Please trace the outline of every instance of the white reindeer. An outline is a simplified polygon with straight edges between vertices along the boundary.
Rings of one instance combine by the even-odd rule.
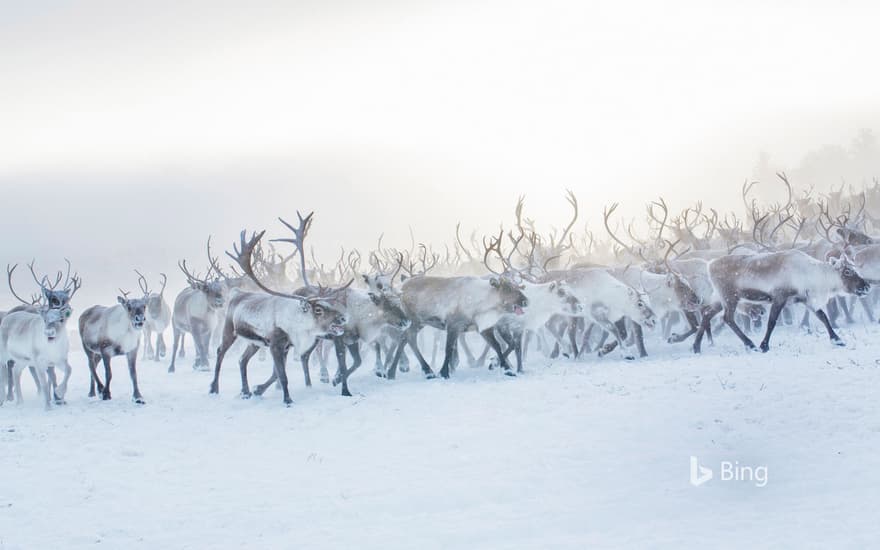
[[[211,265],[204,279],[188,271],[185,260],[178,263],[190,286],[179,293],[175,300],[172,317],[173,345],[171,360],[168,372],[174,373],[178,350],[182,345],[182,340],[186,332],[191,334],[196,350],[196,358],[193,366],[194,370],[209,370],[208,355],[212,333],[222,320],[222,314],[226,303],[227,285],[218,272],[213,278],[215,262],[211,258]]]
[[[159,292],[146,293],[146,286],[141,286],[147,297],[146,320],[144,327],[144,358],[159,360],[165,358],[167,350],[164,338],[164,334],[171,321],[171,310],[168,304],[164,299],[164,292],[167,282],[167,276],[162,272],[162,284]],[[139,278],[139,284],[146,285],[146,278],[138,271]],[[152,342],[155,334],[155,349]]]
[[[50,408],[52,389],[49,382],[49,370],[59,366],[66,369],[64,382],[55,390],[56,400],[62,400],[65,393],[70,370],[67,360],[69,345],[65,323],[67,319],[66,311],[43,306],[37,312],[19,311],[7,314],[0,323],[0,364],[5,365],[14,362],[13,375],[16,400],[20,405],[22,401],[20,378],[23,370],[30,367],[35,372],[39,390],[43,394],[46,410]],[[7,368],[0,369],[5,387]],[[0,403],[2,403],[4,392],[0,392]]]
[[[651,308],[648,296],[617,279],[604,268],[588,268],[565,271],[550,271],[543,278],[547,280],[565,281],[582,305],[587,316],[596,324],[614,337],[616,341],[606,346],[599,352],[600,356],[607,354],[620,344],[622,348],[627,340],[616,323],[626,318],[652,329],[656,321],[656,316]],[[625,358],[632,359],[632,355],[624,354]]]

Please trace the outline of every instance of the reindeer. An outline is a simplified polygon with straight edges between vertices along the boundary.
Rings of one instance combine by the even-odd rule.
[[[153,359],[158,360],[164,358],[167,350],[164,338],[164,333],[171,321],[171,310],[164,298],[164,292],[167,282],[167,277],[164,273],[160,274],[162,281],[160,292],[149,293],[145,276],[136,270],[139,277],[138,284],[147,298],[146,321],[144,327],[144,359]],[[152,344],[153,332],[156,336],[155,350]]]
[[[445,378],[449,378],[459,334],[471,330],[476,330],[497,354],[501,366],[506,374],[516,376],[504,356],[494,333],[494,327],[504,314],[522,315],[529,302],[520,287],[505,277],[492,277],[487,280],[479,277],[463,276],[445,278],[422,275],[405,280],[401,287],[401,297],[406,316],[412,323],[404,335],[405,339],[399,343],[387,377],[394,378],[398,361],[406,345],[410,346],[427,378],[434,378],[435,374],[419,350],[417,339],[419,331],[427,325],[446,332],[445,356],[440,375]]]
[[[7,313],[0,312],[0,320],[9,313],[20,312],[40,313],[40,308],[57,309],[65,320],[71,316],[72,310],[69,304],[73,296],[81,286],[81,280],[77,274],[70,276],[71,266],[70,261],[65,259],[67,266],[66,276],[62,271],[58,271],[53,283],[46,274],[41,278],[36,275],[33,260],[28,266],[35,283],[40,287],[40,293],[33,296],[30,301],[24,300],[15,292],[12,282],[12,277],[17,265],[7,266],[7,279],[11,294],[22,304],[13,308]],[[49,368],[48,375],[53,391],[56,403],[63,404],[63,399],[72,370],[66,358],[66,352],[63,362],[58,366],[65,371],[62,384],[58,387],[54,368]],[[13,376],[14,360],[7,363],[0,363],[0,370],[8,370],[8,389],[7,396],[10,401],[13,397]],[[32,368],[31,373],[39,389],[40,384],[36,367]],[[7,386],[2,385],[0,392]],[[64,277],[64,284],[60,283]]]
[[[247,364],[260,347],[268,347],[273,357],[275,374],[281,385],[285,405],[291,405],[286,368],[287,355],[291,347],[300,355],[312,346],[316,338],[323,335],[342,336],[346,322],[344,315],[325,300],[278,292],[265,285],[255,276],[252,257],[254,250],[266,232],[254,233],[250,239],[246,239],[246,232],[242,231],[239,244],[233,246],[234,253],[227,253],[264,293],[256,293],[233,290],[225,320],[222,341],[217,353],[214,376],[210,389],[211,394],[219,394],[219,375],[223,359],[227,351],[239,337],[249,342],[239,361],[242,385],[241,398],[248,398],[252,395],[247,378]],[[342,377],[344,385],[348,377],[345,373]],[[308,372],[304,362],[305,374],[308,380]]]
[[[220,322],[228,291],[226,282],[218,268],[216,260],[209,255],[210,266],[204,279],[192,274],[186,266],[186,260],[177,263],[186,278],[190,287],[180,291],[175,300],[172,319],[173,337],[173,347],[170,365],[168,369],[169,374],[175,372],[175,363],[179,346],[185,333],[191,333],[196,349],[196,359],[193,365],[193,370],[209,370],[208,352],[213,331]]]
[[[650,306],[649,298],[632,287],[620,281],[603,268],[588,268],[565,271],[550,271],[542,279],[546,281],[563,281],[567,283],[592,321],[614,337],[616,341],[599,350],[599,357],[604,356],[620,344],[622,348],[627,340],[621,330],[618,322],[626,318],[650,328],[654,328],[656,316]],[[629,360],[634,359],[632,355],[626,353],[624,357]]]
[[[25,311],[18,311],[7,314],[0,323],[0,365],[14,364],[11,377],[14,382],[16,400],[18,404],[22,403],[20,379],[22,371],[29,366],[35,373],[38,389],[43,394],[46,410],[50,409],[50,385],[48,378],[50,370],[59,365],[66,367],[67,371],[64,382],[54,391],[56,403],[60,404],[65,392],[70,370],[67,360],[69,345],[65,325],[67,318],[64,311],[44,306],[39,308],[37,312]],[[0,381],[5,389],[8,370],[4,367],[0,372]],[[2,404],[4,392],[0,392],[0,404]]]
[[[112,379],[111,360],[114,356],[126,355],[133,390],[132,399],[135,404],[145,404],[138,385],[136,364],[141,335],[147,319],[147,310],[150,293],[145,280],[139,281],[144,297],[133,299],[128,297],[129,293],[120,289],[121,295],[117,297],[118,304],[108,307],[97,305],[85,310],[79,319],[79,331],[91,374],[89,397],[96,397],[95,389],[101,393],[102,400],[111,400],[110,384]],[[102,384],[96,369],[99,360],[103,362],[106,378]]]
[[[742,300],[770,303],[771,307],[764,338],[760,344],[761,352],[769,351],[769,340],[783,307],[790,301],[804,304],[824,325],[833,344],[843,346],[843,342],[833,329],[824,309],[831,298],[847,293],[863,297],[871,287],[856,271],[851,261],[844,255],[839,259],[833,258],[823,263],[796,249],[746,256],[726,256],[709,262],[709,273],[715,293],[720,299],[720,304],[714,305],[704,316],[694,344],[694,352],[699,354],[701,338],[713,316],[723,310],[725,322],[743,342],[747,349],[755,349],[755,345],[736,324],[734,316],[738,303]]]

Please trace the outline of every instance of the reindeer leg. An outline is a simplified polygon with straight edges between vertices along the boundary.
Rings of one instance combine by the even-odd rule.
[[[476,365],[476,359],[471,350],[466,338],[466,333],[462,332],[459,336],[459,344],[464,352],[467,360],[469,368],[474,368]]]
[[[56,404],[62,405],[66,404],[65,397],[70,377],[72,373],[72,368],[68,361],[65,359],[61,367],[64,371],[64,376],[60,385],[55,394],[55,398]]]
[[[845,344],[835,332],[830,321],[824,311],[820,309],[816,309],[814,312],[817,318],[822,322],[826,329],[828,333],[830,339],[833,344],[837,346],[844,346]]]
[[[274,369],[282,388],[283,396],[283,402],[286,406],[290,406],[293,402],[290,396],[288,384],[288,379],[286,371],[286,361],[290,343],[286,335],[280,331],[275,331],[270,346],[270,351],[273,357]]]
[[[178,356],[178,349],[180,349],[180,357],[183,358],[183,341],[182,332],[178,328],[174,327],[173,330],[173,347],[171,357],[171,363],[168,369],[169,373],[175,373],[175,361]]]
[[[870,323],[875,323],[875,318],[870,303],[867,298],[863,297],[858,297],[857,299],[861,304]]]
[[[31,367],[31,372],[34,377],[39,389],[43,396],[45,410],[51,410],[51,391],[47,377],[47,372],[48,368],[41,367],[39,368]]]
[[[684,315],[690,327],[688,331],[682,334],[672,333],[667,340],[668,343],[679,343],[690,337],[692,335],[696,333],[698,329],[698,325],[697,318],[694,312],[684,312]]]
[[[845,297],[839,296],[841,297],[837,297],[837,301],[840,306],[840,308],[844,314],[845,320],[847,324],[853,324],[854,322],[850,308],[847,302]]]
[[[499,363],[504,372],[505,375],[512,376],[516,376],[516,373],[512,369],[505,357],[502,351],[499,343],[495,337],[494,332],[494,327],[491,327],[479,333],[489,345],[499,358]]]
[[[84,346],[84,350],[86,355],[90,372],[90,389],[88,397],[96,397],[96,385],[98,392],[103,392],[103,386],[98,377],[97,370],[97,363],[99,359],[99,355],[92,352]]]
[[[324,340],[319,339],[317,342],[317,349],[320,368],[320,381],[323,383],[330,383],[328,368],[327,370],[327,348]]]
[[[569,334],[569,342],[571,347],[572,353],[572,359],[576,359],[579,354],[578,352],[577,337],[577,331],[580,324],[581,320],[580,318],[575,318],[569,325],[568,336]]]
[[[136,366],[138,350],[136,349],[127,354],[128,366],[133,390],[132,399],[134,403],[143,405],[145,402],[140,392],[138,384]]]
[[[8,383],[7,381],[8,390],[6,394],[8,402],[14,399],[14,393],[13,385],[14,387],[13,376],[13,361],[9,360],[6,364],[1,367],[7,372]]]
[[[782,297],[774,300],[771,306],[765,335],[760,345],[760,350],[765,353],[769,350],[769,341],[772,333],[776,325],[779,316],[784,307],[788,297]]]
[[[343,379],[347,378],[346,355],[346,347],[341,337],[335,337],[332,339],[337,362],[337,369],[332,382],[334,387]],[[343,385],[344,392],[348,391],[347,385]],[[350,396],[350,394],[343,393],[344,396]]]
[[[109,348],[103,348],[101,351],[101,355],[105,370],[105,382],[102,394],[102,400],[110,400],[111,398],[110,386],[112,375],[110,361],[111,363],[111,357]]]
[[[648,353],[647,353],[645,345],[644,340],[643,330],[640,324],[633,322],[632,330],[640,357],[647,357]]]
[[[406,337],[409,345],[419,362],[423,372],[429,380],[430,379],[437,377],[422,355],[418,347],[417,337],[419,328],[415,328],[411,325],[406,331]]]
[[[346,396],[351,396],[348,385],[348,378],[353,372],[359,368],[362,363],[362,359],[358,342],[354,342],[354,343],[347,345],[348,351],[352,356],[352,366],[346,369],[342,374],[338,373],[334,382],[335,385],[341,382],[342,386],[341,395]]]
[[[723,318],[725,322],[741,340],[748,350],[755,350],[755,345],[739,327],[736,323],[735,317],[738,300],[736,297],[732,299],[729,299],[724,307]]]
[[[373,343],[375,355],[375,361],[374,372],[377,374],[384,371],[384,365],[381,359],[382,347],[380,343],[377,341]]]
[[[180,347],[179,358],[185,358],[186,355],[185,350],[185,338],[186,334],[185,332],[181,332],[180,339]]]
[[[219,394],[219,378],[221,366],[226,353],[236,340],[237,335],[235,333],[234,324],[231,317],[224,322],[223,337],[217,351],[214,373],[214,377],[210,385],[209,394]]]
[[[239,360],[241,383],[242,384],[241,388],[240,397],[243,399],[249,399],[252,395],[249,387],[248,376],[248,366],[251,359],[261,348],[255,344],[250,344],[242,354]],[[219,348],[218,350],[218,358],[219,356]]]
[[[159,332],[156,339],[156,360],[164,359],[166,355],[167,351],[166,345],[163,333]]]
[[[446,337],[445,354],[443,364],[440,371],[440,377],[448,379],[450,376],[450,365],[455,348],[457,344],[457,340],[460,333],[457,329],[451,326],[447,326]]]
[[[395,379],[398,363],[404,353],[405,346],[407,345],[406,337],[405,333],[401,333],[396,346],[396,350],[389,364],[385,368],[385,373],[381,376],[389,379]]]
[[[704,308],[699,330],[697,331],[693,347],[693,352],[699,354],[701,351],[701,344],[704,334],[708,334],[711,329],[711,319],[722,310],[721,304],[716,304]]]

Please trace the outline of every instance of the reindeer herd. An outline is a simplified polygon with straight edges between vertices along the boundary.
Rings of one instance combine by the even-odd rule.
[[[518,199],[513,226],[481,239],[474,232],[467,243],[456,225],[454,242],[439,249],[412,241],[408,250],[384,247],[381,239],[369,254],[342,250],[335,266],[327,269],[305,245],[314,216],[298,214],[297,225],[279,219],[289,237],[265,239],[266,232],[242,232],[226,254],[231,261],[225,269],[208,240],[205,276],[193,272],[183,260],[178,265],[188,284],[169,306],[165,293],[167,278],[163,273],[158,292],[151,291],[146,277],[136,270],[139,294],[120,290],[116,305],[86,308],[78,318],[78,333],[90,370],[90,397],[111,400],[112,358],[125,355],[135,403],[145,403],[138,384],[137,359],[170,360],[169,374],[183,356],[187,334],[195,347],[192,369],[214,371],[209,393],[218,394],[221,368],[229,351],[238,348],[242,398],[261,395],[276,384],[286,405],[292,404],[286,367],[291,350],[301,363],[306,386],[311,386],[310,362],[319,362],[322,382],[341,386],[341,395],[350,395],[349,377],[372,352],[375,375],[391,380],[417,362],[425,378],[451,377],[464,357],[469,366],[494,368],[511,377],[521,373],[528,352],[577,360],[594,351],[599,358],[617,350],[626,360],[649,355],[644,329],[660,334],[650,345],[673,345],[689,341],[694,353],[726,327],[749,349],[769,350],[772,333],[780,322],[809,330],[814,316],[835,345],[844,345],[835,328],[860,318],[872,323],[879,293],[870,285],[880,280],[880,241],[869,234],[880,229],[880,182],[860,191],[839,189],[814,198],[812,189],[795,192],[784,173],[779,174],[787,201],[763,205],[750,196],[757,183],[742,185],[744,216],[707,209],[699,201],[674,214],[662,198],[647,204],[643,220],[614,220],[618,204],[604,208],[605,239],[596,239],[590,230],[575,231],[580,206],[572,191],[565,196],[574,213],[563,229],[542,233],[524,213],[524,200]],[[7,267],[8,285],[19,304],[0,316],[0,404],[7,399],[21,402],[21,373],[28,369],[46,405],[63,404],[71,372],[67,322],[73,311],[71,301],[82,283],[69,264],[54,276],[39,275],[32,261],[28,266],[36,292],[26,300],[14,290],[15,265]],[[268,353],[274,366],[270,377],[254,387],[248,382],[248,365],[255,355]],[[169,357],[163,335],[172,326],[172,349]],[[758,347],[749,335],[764,327]],[[334,355],[337,370],[331,379],[327,366]],[[275,247],[292,246],[284,255]]]

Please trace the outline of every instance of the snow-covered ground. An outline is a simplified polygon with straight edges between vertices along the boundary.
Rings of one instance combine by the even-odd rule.
[[[728,330],[697,359],[683,345],[669,346],[650,340],[651,358],[630,363],[613,358],[553,362],[532,356],[525,375],[511,379],[494,371],[460,368],[451,380],[424,380],[415,370],[392,382],[375,378],[367,365],[352,378],[353,398],[344,398],[326,384],[304,389],[298,362],[289,363],[295,406],[285,409],[275,389],[248,401],[238,399],[238,367],[232,354],[224,367],[220,396],[208,396],[209,373],[190,371],[191,353],[174,376],[166,373],[166,363],[141,362],[140,379],[147,406],[133,405],[123,357],[115,359],[112,402],[87,399],[87,370],[81,352],[71,353],[74,370],[67,406],[44,412],[29,379],[24,381],[26,404],[0,407],[0,545],[1,549],[64,548],[445,548],[743,548],[867,548],[880,541],[876,507],[880,490],[880,395],[880,326],[843,327],[846,349],[833,348],[824,334],[806,334],[781,326],[767,355],[746,353]],[[768,469],[768,483],[721,480],[720,461]],[[715,478],[698,488],[689,483],[690,456],[714,470]],[[251,383],[260,382],[269,371],[269,363],[253,363]]]

